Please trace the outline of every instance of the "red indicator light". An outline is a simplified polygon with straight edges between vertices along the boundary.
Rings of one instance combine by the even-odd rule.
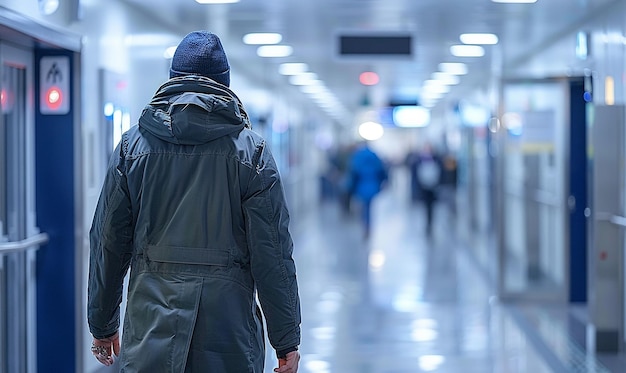
[[[0,91],[0,106],[2,110],[6,113],[12,111],[14,104],[14,96],[12,90],[2,89]]]
[[[360,83],[364,85],[370,86],[378,84],[379,80],[379,75],[373,72],[364,72],[360,74],[359,79]]]
[[[63,100],[63,96],[60,89],[55,86],[51,86],[46,93],[46,102],[47,106],[51,109],[57,109],[60,107]]]

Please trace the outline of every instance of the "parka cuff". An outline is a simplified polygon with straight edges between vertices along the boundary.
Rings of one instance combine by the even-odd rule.
[[[294,347],[287,348],[276,352],[277,358],[282,359],[284,359],[288,353],[299,350],[298,349],[298,346],[292,346]]]

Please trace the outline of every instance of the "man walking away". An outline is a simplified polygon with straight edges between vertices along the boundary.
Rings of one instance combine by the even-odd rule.
[[[125,132],[111,159],[90,231],[90,261],[88,289],[88,322],[93,337],[92,352],[101,364],[111,365],[116,354],[120,353],[120,371],[126,373],[144,372],[215,373],[263,373],[265,348],[262,314],[256,301],[257,295],[265,317],[269,339],[279,358],[278,373],[294,373],[298,371],[300,335],[300,306],[288,212],[280,176],[269,148],[263,138],[251,130],[249,118],[237,96],[229,89],[230,68],[220,40],[215,34],[205,31],[189,33],[180,43],[173,57],[169,80],[160,87],[141,115],[138,125]],[[121,348],[118,333],[124,277],[130,266],[130,274]]]

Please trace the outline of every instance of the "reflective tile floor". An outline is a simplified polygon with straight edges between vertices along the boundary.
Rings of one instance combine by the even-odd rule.
[[[463,208],[459,208],[459,216],[455,219],[442,205],[436,209],[434,234],[429,238],[424,233],[424,212],[422,206],[410,204],[403,183],[395,182],[375,200],[373,230],[369,239],[365,240],[357,218],[356,205],[352,214],[345,215],[334,201],[326,201],[305,216],[293,216],[291,228],[294,240],[294,252],[298,273],[302,311],[302,336],[300,373],[416,373],[423,372],[458,373],[626,373],[626,355],[591,355],[585,351],[585,306],[549,306],[523,303],[505,304],[499,302],[480,262],[489,265],[489,249],[482,247],[484,240],[462,241],[456,231],[464,229]],[[265,373],[271,373],[276,365],[275,353],[268,347]],[[97,373],[120,371],[116,364],[108,369],[101,367]]]
[[[529,305],[507,305],[499,303],[472,254],[457,240],[456,221],[441,205],[437,211],[435,232],[429,239],[424,233],[424,219],[422,206],[409,204],[401,188],[391,187],[375,200],[373,230],[369,239],[365,240],[356,213],[345,215],[333,201],[325,201],[318,212],[302,219],[295,218],[292,225],[295,247],[294,251],[298,272],[303,320],[300,373],[403,373],[424,372],[461,373],[626,372],[626,360],[612,355],[607,361],[615,366],[611,370],[596,357],[587,355],[570,335],[573,323],[567,321],[568,310],[559,312]],[[272,351],[268,351],[266,369],[268,373],[277,365]]]

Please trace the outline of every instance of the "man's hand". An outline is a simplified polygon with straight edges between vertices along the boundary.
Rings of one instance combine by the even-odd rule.
[[[298,351],[293,351],[288,353],[284,359],[279,359],[279,367],[274,369],[274,372],[281,373],[297,373],[298,369],[298,365],[300,360],[300,355]]]
[[[93,338],[91,350],[95,358],[101,363],[106,366],[112,365],[114,361],[114,355],[115,357],[119,356],[120,350],[119,333],[116,332],[113,336],[103,339],[99,339]]]

